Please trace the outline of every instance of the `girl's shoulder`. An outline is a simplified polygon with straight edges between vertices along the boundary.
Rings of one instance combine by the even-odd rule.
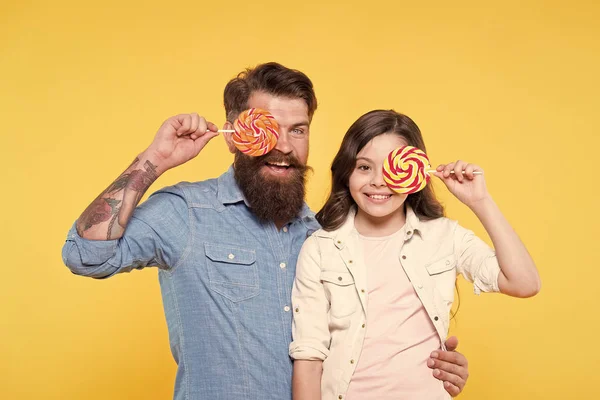
[[[314,232],[310,237],[315,237],[319,242],[328,241],[333,242],[337,244],[341,244],[345,242],[352,234],[354,230],[354,222],[355,210],[351,209],[348,214],[344,222],[337,228],[330,230],[325,230],[323,227]]]
[[[339,229],[328,231],[322,228],[320,228],[311,234],[309,237],[331,239],[335,237],[339,231]]]
[[[459,226],[458,221],[444,217],[427,220],[419,220],[418,225],[416,228],[425,237],[430,240],[446,240],[452,238]]]
[[[456,220],[445,217],[441,217],[432,219],[424,220],[419,220],[419,224],[420,224],[427,228],[432,229],[440,227],[454,227],[459,224],[457,220]]]

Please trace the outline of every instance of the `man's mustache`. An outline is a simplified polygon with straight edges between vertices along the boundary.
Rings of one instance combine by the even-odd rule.
[[[285,154],[278,150],[272,150],[272,151],[263,156],[257,157],[256,162],[260,164],[267,163],[285,163],[292,167],[302,169],[306,168],[306,165],[301,163],[294,155],[290,154]]]

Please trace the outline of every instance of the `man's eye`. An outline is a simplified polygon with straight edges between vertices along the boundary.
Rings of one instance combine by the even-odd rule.
[[[298,134],[299,135],[304,134],[304,130],[297,128],[292,131],[294,134]]]

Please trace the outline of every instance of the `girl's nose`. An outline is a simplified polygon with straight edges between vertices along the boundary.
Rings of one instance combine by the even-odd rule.
[[[371,185],[378,187],[386,186],[386,183],[383,177],[383,172],[381,168],[376,168],[374,171],[371,181]]]

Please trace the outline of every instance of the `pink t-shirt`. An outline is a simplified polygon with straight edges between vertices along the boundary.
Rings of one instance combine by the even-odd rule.
[[[366,237],[359,235],[363,248],[367,270],[368,294],[366,333],[362,350],[346,396],[346,400],[370,400],[425,399],[429,400],[446,399],[451,398],[444,389],[442,382],[433,377],[432,370],[425,365],[431,352],[440,348],[440,340],[433,325],[406,274],[398,258],[399,251],[403,243],[404,228],[387,237]]]

